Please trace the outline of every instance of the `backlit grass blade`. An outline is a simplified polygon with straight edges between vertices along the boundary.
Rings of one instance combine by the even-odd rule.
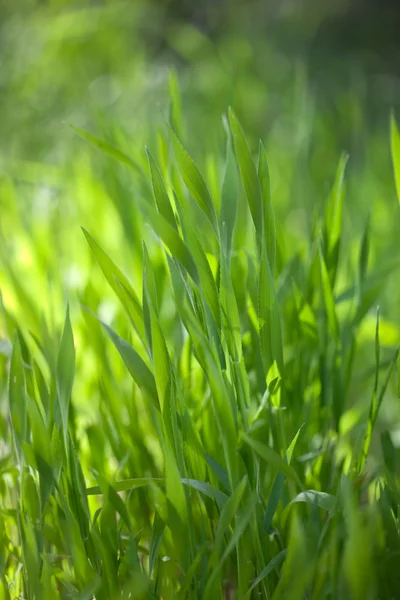
[[[156,285],[154,274],[150,261],[145,243],[143,241],[143,271],[142,300],[142,309],[147,345],[147,349],[151,358],[153,355],[152,331],[151,322],[152,322],[151,315],[154,310],[158,318],[158,305]]]
[[[163,216],[150,206],[142,202],[141,206],[144,213],[148,220],[150,225],[156,234],[163,242],[173,256],[177,259],[190,275],[195,282],[198,282],[198,274],[196,266],[192,256],[187,247],[178,233],[166,220]]]
[[[274,274],[275,270],[276,244],[276,234],[275,219],[271,195],[271,191],[270,176],[267,158],[265,149],[260,139],[259,150],[258,171],[258,175],[260,182],[263,204],[263,218],[264,238],[267,250],[267,254],[272,274]]]
[[[262,195],[260,183],[255,166],[252,159],[242,128],[233,110],[229,108],[229,119],[233,142],[237,161],[254,224],[260,241],[262,240],[263,232],[263,220],[264,220]]]
[[[143,175],[143,171],[139,164],[132,159],[127,155],[103,140],[97,137],[83,129],[72,125],[70,125],[71,129],[78,135],[87,141],[95,147],[108,154],[114,158],[118,161],[128,166],[138,173]]]
[[[380,321],[380,314],[378,306],[376,316],[375,339],[375,373],[374,384],[370,406],[365,436],[363,445],[362,454],[360,458],[359,471],[361,472],[365,464],[369,449],[377,408],[380,364],[380,354],[381,350],[380,345],[380,337],[379,333]]]
[[[274,282],[266,250],[265,244],[262,245],[259,277],[259,333],[263,362],[266,376],[271,368],[275,363],[281,378],[283,376],[284,368],[283,348],[281,324],[281,318],[276,295]]]
[[[226,147],[226,157],[224,177],[221,195],[221,203],[219,219],[220,219],[221,236],[224,247],[224,252],[229,262],[230,260],[233,243],[237,215],[238,193],[237,170],[234,157],[230,135],[228,135]]]
[[[182,229],[186,245],[196,265],[200,285],[199,288],[204,295],[218,330],[219,331],[221,326],[220,307],[218,297],[217,285],[212,272],[206,255],[196,234],[195,230],[189,222],[183,208],[177,199],[178,210]]]
[[[219,232],[218,221],[215,207],[209,191],[203,177],[198,168],[181,143],[174,131],[171,129],[171,134],[173,146],[180,173],[189,191],[200,207],[208,218],[218,238]]]
[[[337,317],[334,297],[332,289],[331,281],[329,277],[327,267],[321,251],[319,251],[320,270],[322,294],[327,322],[330,332],[336,342],[339,340],[339,325]]]
[[[144,339],[144,326],[141,305],[136,293],[128,280],[121,271],[109,257],[106,253],[86,230],[82,228],[84,234],[87,240],[92,252],[108,283],[127,310],[131,317],[140,337]],[[122,284],[129,296],[127,303],[126,294],[119,283]]]
[[[22,444],[27,440],[28,415],[26,399],[26,385],[19,338],[15,332],[11,361],[9,380],[9,401],[13,438],[20,461],[22,457]]]
[[[235,295],[232,283],[227,259],[222,254],[220,264],[220,287],[219,291],[222,326],[228,348],[229,353],[233,361],[240,362],[242,355],[242,344],[240,319]],[[225,228],[223,225],[222,231],[224,232]]]
[[[400,134],[393,111],[390,120],[390,131],[391,151],[392,161],[394,173],[397,195],[399,201],[400,203]]]
[[[158,408],[159,404],[156,386],[154,377],[149,368],[140,356],[128,342],[120,337],[107,325],[100,321],[119,353],[132,377],[139,387],[144,389],[149,395],[154,405]]]
[[[331,193],[326,206],[325,217],[325,234],[326,238],[325,259],[327,268],[332,286],[334,286],[338,264],[340,246],[340,242],[342,234],[342,219],[344,191],[344,176],[346,167],[348,160],[348,155],[343,154],[340,158],[335,180]]]
[[[163,216],[175,230],[176,228],[176,224],[174,215],[167,191],[159,168],[149,150],[146,147],[146,151],[150,169],[153,191],[158,209]]]
[[[226,464],[229,475],[231,486],[236,484],[237,470],[237,462],[235,449],[236,443],[236,428],[228,391],[223,376],[215,359],[215,355],[210,347],[209,343],[190,314],[186,312],[186,321],[201,365],[207,377],[210,387],[213,399],[213,404],[215,411],[215,417],[220,431],[225,457]]]
[[[74,339],[70,320],[69,305],[67,304],[65,320],[57,360],[56,374],[57,388],[57,395],[60,409],[64,439],[65,444],[67,444],[68,428],[68,417],[74,379],[75,367],[75,352]]]

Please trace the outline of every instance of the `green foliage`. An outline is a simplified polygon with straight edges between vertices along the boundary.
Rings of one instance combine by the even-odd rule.
[[[115,129],[113,145],[77,127],[72,127],[84,139],[69,163],[74,172],[59,191],[69,219],[33,221],[27,229],[17,199],[22,192],[12,177],[0,180],[5,218],[0,242],[1,270],[0,370],[2,376],[0,426],[0,598],[53,599],[267,599],[343,598],[350,600],[398,597],[400,586],[396,570],[399,551],[400,457],[395,427],[398,414],[400,328],[388,318],[390,303],[383,287],[399,263],[381,256],[373,228],[374,206],[359,237],[346,227],[345,172],[348,156],[342,155],[326,202],[316,210],[312,226],[293,233],[287,218],[291,159],[285,160],[285,178],[279,178],[279,153],[260,142],[256,157],[233,110],[225,121],[225,154],[216,149],[210,135],[198,148],[184,119],[177,75],[170,76],[170,124],[158,129],[157,144],[148,126],[150,150],[135,142],[131,153],[115,149],[126,145]],[[395,183],[399,186],[399,134],[392,116],[391,143]],[[70,264],[78,273],[78,285],[67,279]],[[16,236],[5,242],[5,227]],[[377,301],[384,306],[375,318]]]

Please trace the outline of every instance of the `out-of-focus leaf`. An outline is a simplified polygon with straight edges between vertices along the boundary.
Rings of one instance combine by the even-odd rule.
[[[398,199],[400,203],[400,134],[397,126],[395,117],[393,112],[391,115],[390,126],[391,151],[394,174],[397,193]]]

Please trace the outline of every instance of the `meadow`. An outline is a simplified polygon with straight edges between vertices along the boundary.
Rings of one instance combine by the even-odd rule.
[[[328,102],[322,98],[303,61],[294,62],[262,36],[251,41],[233,29],[213,41],[192,24],[168,22],[167,47],[156,52],[151,43],[167,23],[162,13],[126,4],[58,11],[55,1],[24,14],[10,10],[0,31],[0,44],[8,48],[0,77],[2,105],[0,199],[0,599],[52,600],[183,599],[387,600],[399,597],[400,409],[398,252],[400,184],[400,135],[394,111],[379,102],[371,108],[367,81],[360,70],[346,89],[338,85]],[[20,49],[21,36],[31,41],[30,52]]]

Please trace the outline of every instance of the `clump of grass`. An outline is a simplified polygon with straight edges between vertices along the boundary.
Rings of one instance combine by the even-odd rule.
[[[122,598],[355,599],[398,597],[400,583],[396,569],[399,553],[399,453],[388,431],[375,432],[378,415],[398,362],[398,348],[381,348],[379,311],[376,316],[372,377],[360,371],[370,390],[364,398],[354,398],[359,370],[359,331],[378,298],[389,269],[369,271],[370,230],[368,222],[358,248],[358,266],[354,281],[348,281],[341,262],[342,226],[346,156],[340,158],[331,193],[304,246],[294,254],[287,247],[275,218],[267,156],[262,143],[255,162],[234,111],[225,119],[226,139],[225,164],[220,182],[210,187],[182,144],[178,91],[174,85],[171,125],[167,134],[160,132],[158,157],[147,151],[148,171],[120,151],[81,130],[77,132],[143,179],[140,195],[132,199],[139,220],[136,229],[143,241],[141,256],[126,276],[117,265],[120,257],[107,254],[108,238],[99,240],[95,230],[83,232],[105,287],[89,281],[80,298],[79,335],[76,339],[68,305],[62,335],[56,336],[44,319],[34,334],[3,305],[4,322],[12,345],[8,385],[10,434],[0,461],[0,598],[103,600]],[[99,306],[108,285],[121,307],[113,321],[99,315]],[[392,148],[397,182],[400,156],[399,131],[392,120]],[[92,358],[91,377],[85,376],[85,352]],[[338,282],[341,275],[346,287],[339,292]],[[96,411],[86,407],[96,397]],[[216,173],[220,157],[214,159]]]

